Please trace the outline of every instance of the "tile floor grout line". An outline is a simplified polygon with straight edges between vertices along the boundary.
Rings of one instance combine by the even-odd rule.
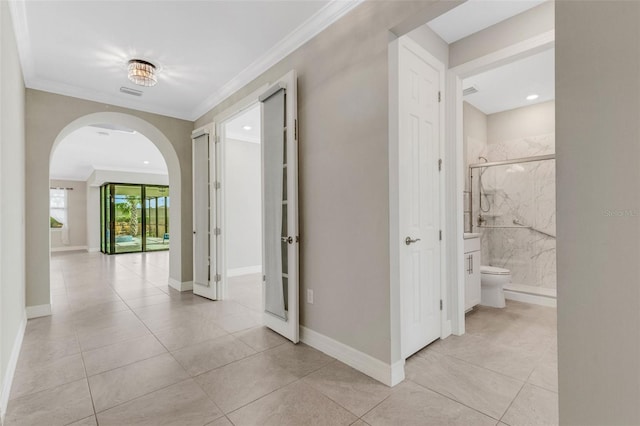
[[[513,404],[524,388],[524,387],[526,384],[526,382],[525,382],[512,400],[502,415],[499,420],[499,422],[502,422],[502,420]],[[503,422],[503,423],[507,424],[504,422]]]
[[[442,393],[439,391],[426,386],[409,379],[404,379],[410,381],[410,382],[430,391],[435,393],[448,399],[463,406],[476,412],[486,417],[490,418],[499,422],[500,420],[475,408],[455,399],[452,397]]]

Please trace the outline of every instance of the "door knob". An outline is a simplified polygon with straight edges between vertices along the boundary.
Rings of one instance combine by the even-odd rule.
[[[290,235],[289,237],[281,237],[281,241],[284,242],[289,243],[287,244],[291,244],[293,243],[293,239]]]
[[[406,245],[409,245],[413,243],[417,242],[421,240],[420,238],[414,239],[409,238],[411,237],[406,237],[405,242]]]

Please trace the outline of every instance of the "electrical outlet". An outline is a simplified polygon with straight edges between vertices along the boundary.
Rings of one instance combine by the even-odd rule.
[[[313,298],[314,300],[313,290],[309,289],[307,291],[307,303],[311,304],[315,303],[314,302]]]

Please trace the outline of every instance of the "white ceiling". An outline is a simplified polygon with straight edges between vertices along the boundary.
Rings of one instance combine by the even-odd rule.
[[[135,132],[88,126],[74,131],[61,142],[55,150],[52,156],[50,168],[50,179],[75,180],[86,181],[94,170],[111,170],[129,172],[161,174],[168,174],[167,166],[162,155],[155,145],[144,136]]]
[[[27,87],[190,120],[194,120],[209,110],[357,5],[361,0],[240,1],[236,0],[198,1],[173,0],[155,1],[77,1],[60,0],[36,1],[22,0],[9,2],[15,26],[19,50]],[[134,85],[126,78],[126,62],[133,58],[145,59],[159,66],[158,85],[148,88]],[[119,92],[122,86],[144,91],[143,97],[136,97]]]
[[[256,143],[260,143],[261,135],[261,125],[260,121],[261,117],[260,105],[257,104],[244,111],[231,119],[224,124],[225,128],[225,135],[227,138],[239,140]]]
[[[534,7],[549,0],[469,0],[426,24],[445,41],[449,44],[482,30],[514,16]]]
[[[486,114],[491,114],[555,99],[555,49],[550,49],[540,53],[468,78],[463,81],[463,89],[474,85],[479,92],[464,97],[465,100]],[[532,94],[540,95],[537,99],[530,101],[525,98]]]

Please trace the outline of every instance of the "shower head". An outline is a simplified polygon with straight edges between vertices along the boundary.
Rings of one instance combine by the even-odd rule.
[[[486,157],[480,156],[477,158],[480,160],[484,160],[485,164],[486,162],[487,164],[488,160]]]

